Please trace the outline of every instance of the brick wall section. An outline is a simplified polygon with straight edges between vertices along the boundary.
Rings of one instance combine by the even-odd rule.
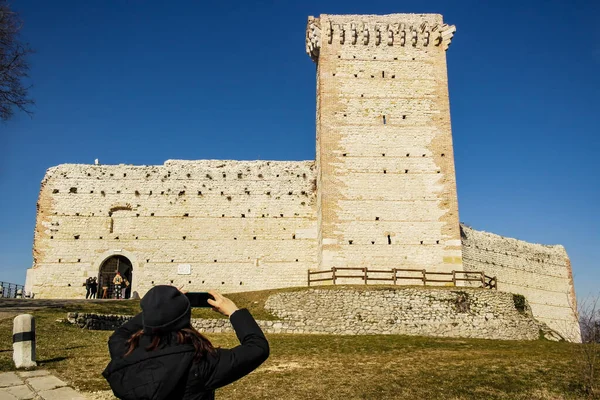
[[[580,331],[576,314],[576,302],[570,262],[564,247],[559,245],[551,246],[529,243],[511,238],[506,238],[495,234],[474,230],[462,224],[463,262],[466,270],[483,270],[488,276],[496,276],[498,280],[498,290],[525,295],[536,318],[572,341],[580,341]]]
[[[426,268],[433,271],[462,270],[458,210],[449,107],[445,50],[448,43],[434,40],[443,31],[454,30],[443,23],[441,14],[394,14],[381,16],[365,15],[321,15],[319,19],[309,18],[307,33],[307,49],[317,64],[317,154],[319,189],[318,207],[320,257],[320,267],[363,266]]]
[[[230,292],[305,285],[306,271],[316,263],[315,162],[221,161],[202,161],[168,161],[162,166],[124,166],[62,165],[50,169],[44,179],[39,197],[34,246],[34,268],[28,272],[27,291],[33,291],[37,297],[81,297],[85,292],[82,284],[87,276],[96,276],[102,262],[113,254],[127,256],[133,264],[133,289],[142,295],[154,284],[184,284],[187,290],[201,290],[215,287],[225,292]],[[192,275],[177,275],[178,264],[190,264]]]

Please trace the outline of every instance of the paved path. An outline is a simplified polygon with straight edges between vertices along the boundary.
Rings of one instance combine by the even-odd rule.
[[[64,382],[56,377],[46,370],[35,370],[33,371],[21,371],[0,373],[0,400],[26,400],[30,399],[37,400],[86,400],[89,398],[70,387]]]

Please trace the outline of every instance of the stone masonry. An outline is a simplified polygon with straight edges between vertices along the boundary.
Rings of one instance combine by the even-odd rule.
[[[537,340],[541,330],[548,333],[550,338],[560,338],[547,327],[534,319],[528,309],[517,310],[512,294],[483,289],[463,288],[454,289],[444,288],[436,289],[408,288],[390,289],[386,288],[365,290],[344,288],[336,289],[327,288],[277,293],[267,298],[266,309],[280,319],[271,321],[257,321],[266,333],[329,334],[357,335],[380,334],[398,334],[449,337],[460,337],[509,340]],[[114,330],[130,317],[126,316],[77,313],[69,313],[66,320],[85,329]],[[192,323],[194,327],[205,333],[233,332],[228,319],[194,319]]]
[[[462,270],[457,197],[450,120],[446,60],[446,51],[456,28],[444,24],[440,14],[393,14],[389,15],[323,15],[319,18],[308,18],[307,50],[317,64],[317,165],[319,248],[320,268],[372,265],[393,268],[426,268],[432,271]]]
[[[463,261],[466,270],[480,271],[484,270],[489,275],[498,277],[498,290],[525,295],[536,318],[572,341],[580,341],[580,331],[576,314],[577,306],[570,262],[563,245],[551,246],[534,244],[485,232],[477,231],[462,225]]]
[[[472,231],[461,239],[450,118],[446,52],[456,30],[436,14],[395,14],[387,15],[324,15],[307,19],[306,50],[317,66],[316,160],[304,161],[169,160],[158,166],[63,164],[49,169],[42,182],[37,207],[32,268],[28,270],[25,290],[39,298],[83,298],[86,277],[110,274],[115,265],[131,265],[131,290],[142,296],[155,284],[173,284],[194,292],[215,288],[227,293],[307,285],[308,270],[327,270],[332,267],[407,268],[443,272],[479,269],[497,278],[501,289],[531,296],[533,314],[575,341],[580,336],[575,313],[568,308],[575,304],[570,265],[564,249],[555,253],[560,260],[539,264],[539,247],[523,245],[511,253],[503,247],[506,243]],[[502,262],[490,261],[504,251],[513,254]]]
[[[167,161],[164,166],[110,166],[62,165],[48,170],[40,193],[34,248],[34,268],[28,271],[26,291],[33,291],[37,297],[65,298],[80,297],[86,293],[82,285],[87,276],[97,276],[100,267],[110,257],[117,255],[128,257],[133,266],[132,288],[142,295],[155,284],[173,284],[191,291],[214,288],[227,292],[305,285],[307,270],[316,264],[315,168],[313,162],[265,162],[211,161]],[[189,274],[178,274],[178,267],[182,264],[190,266]]]

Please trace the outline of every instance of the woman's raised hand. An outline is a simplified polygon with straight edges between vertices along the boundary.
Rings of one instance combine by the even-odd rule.
[[[214,300],[208,298],[207,302],[212,306],[214,310],[228,317],[234,312],[239,309],[238,308],[235,303],[231,300],[225,297],[218,292],[213,290],[207,291],[213,296]]]

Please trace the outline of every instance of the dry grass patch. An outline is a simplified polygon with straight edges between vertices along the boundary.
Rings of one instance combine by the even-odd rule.
[[[264,365],[250,375],[219,391],[217,396],[221,398],[246,400],[270,398],[275,399],[495,399],[539,400],[560,399],[585,399],[574,355],[578,345],[543,341],[499,341],[475,339],[458,339],[379,335],[365,336],[288,335],[268,335],[271,346],[271,356]],[[74,305],[70,303],[55,307],[30,311],[36,316],[38,361],[41,367],[49,369],[78,389],[89,392],[107,390],[108,386],[100,374],[109,360],[106,343],[111,332],[82,330],[74,326],[59,322],[70,311],[129,314],[140,311],[136,301],[88,302]],[[0,371],[12,371],[12,319],[1,319],[0,324]],[[266,319],[267,312],[259,309],[272,291],[230,295],[241,306],[249,307],[257,318]],[[235,347],[237,340],[234,334],[207,334],[216,346]]]

